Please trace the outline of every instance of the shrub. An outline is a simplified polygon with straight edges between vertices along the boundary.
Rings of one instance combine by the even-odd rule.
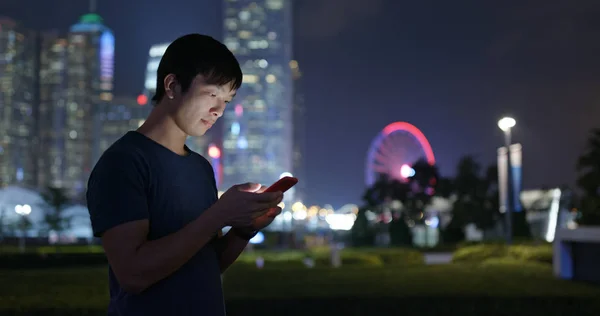
[[[480,245],[471,246],[460,248],[454,252],[452,260],[454,262],[482,262],[490,258],[496,258],[505,257],[507,253],[505,245],[501,245],[491,244],[490,245],[482,244]]]
[[[508,246],[500,244],[482,244],[478,245],[462,247],[453,253],[453,262],[466,262],[479,263],[488,261],[491,259],[503,259],[512,260],[520,262],[536,262],[540,263],[551,264],[553,255],[552,245],[547,244],[537,245],[514,245]]]
[[[364,252],[378,256],[385,265],[408,266],[416,265],[420,265],[424,264],[424,257],[422,253],[418,251],[413,249],[399,248],[374,248],[370,249],[365,249]]]
[[[518,245],[512,246],[508,248],[508,256],[519,260],[531,262],[538,262],[543,263],[552,264],[553,258],[553,250],[552,245],[545,244],[537,246],[522,245]]]
[[[108,263],[104,253],[71,254],[73,253],[59,254],[41,254],[27,253],[25,254],[20,254],[4,255],[0,256],[0,269],[36,269],[59,268],[65,268],[100,265],[105,265]]]
[[[340,251],[340,258],[343,266],[368,266],[372,267],[385,265],[408,266],[420,265],[424,264],[423,254],[413,249],[395,248],[345,248]],[[253,251],[242,254],[236,263],[236,266],[249,268],[252,267],[256,268],[256,260],[259,256],[263,258],[265,268],[286,267],[304,267],[303,260],[307,258],[313,259],[316,267],[326,267],[331,266],[331,251],[329,247],[320,247],[304,251],[293,250],[289,251]]]

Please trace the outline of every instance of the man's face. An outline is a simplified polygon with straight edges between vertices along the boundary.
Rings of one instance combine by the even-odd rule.
[[[203,136],[223,114],[227,103],[231,101],[235,95],[236,91],[232,89],[230,84],[220,86],[207,84],[202,75],[199,75],[193,80],[188,91],[184,94],[180,95],[181,101],[173,109],[172,114],[175,122],[178,126],[186,135],[193,136]]]

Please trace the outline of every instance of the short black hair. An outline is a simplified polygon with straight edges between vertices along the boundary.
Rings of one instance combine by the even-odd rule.
[[[199,75],[203,75],[208,84],[212,84],[221,86],[231,83],[233,89],[236,90],[241,86],[242,80],[242,72],[239,63],[233,54],[224,44],[209,36],[195,33],[182,36],[178,38],[169,45],[161,59],[157,72],[156,92],[152,99],[155,104],[162,100],[165,95],[164,78],[170,74],[174,74],[181,87],[183,93],[187,92],[194,78]]]

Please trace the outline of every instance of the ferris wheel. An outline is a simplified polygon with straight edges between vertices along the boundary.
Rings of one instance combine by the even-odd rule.
[[[420,159],[424,159],[431,165],[435,165],[435,158],[431,147],[428,140],[420,130],[412,124],[405,122],[396,122],[388,125],[380,132],[372,142],[369,149],[367,157],[365,173],[366,186],[372,186],[381,174],[385,175],[392,179],[403,180],[408,178],[414,175],[414,171],[410,166]]]

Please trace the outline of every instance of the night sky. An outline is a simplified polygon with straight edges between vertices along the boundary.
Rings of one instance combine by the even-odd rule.
[[[331,204],[336,208],[347,202],[359,202],[364,188],[364,169],[366,153],[371,141],[384,126],[394,121],[408,121],[422,130],[431,143],[442,174],[452,175],[459,158],[466,154],[473,154],[484,164],[495,163],[497,147],[503,144],[502,134],[495,124],[506,113],[517,119],[513,140],[523,144],[524,158],[523,175],[525,188],[575,183],[575,160],[582,150],[587,133],[593,127],[600,127],[600,18],[600,2],[596,0],[532,1],[528,0],[416,1],[384,0],[297,0],[295,14],[295,53],[303,73],[307,110],[307,150],[306,157],[309,204]],[[221,38],[221,0],[99,0],[97,11],[116,35],[116,95],[134,95],[141,93],[148,48],[155,43],[170,41],[185,33],[199,32]],[[0,0],[0,14],[14,18],[32,28],[65,30],[89,9],[87,0]]]

